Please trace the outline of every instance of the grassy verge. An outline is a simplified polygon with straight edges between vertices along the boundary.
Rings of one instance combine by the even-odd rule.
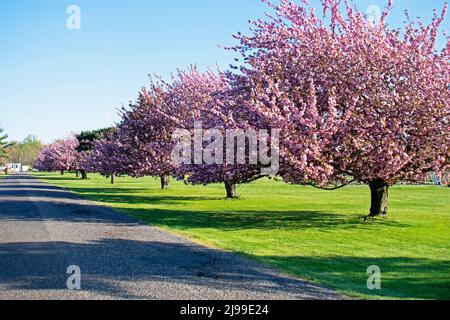
[[[315,281],[336,289],[343,293],[362,298],[427,299],[450,299],[450,188],[427,186],[397,186],[392,189],[390,197],[391,220],[363,223],[361,217],[367,214],[369,205],[369,189],[363,186],[354,186],[331,192],[317,190],[309,187],[286,185],[280,182],[264,180],[240,187],[241,200],[225,200],[223,186],[217,185],[192,187],[175,181],[167,191],[159,190],[159,181],[151,178],[135,179],[119,177],[116,185],[109,184],[108,180],[97,175],[91,175],[89,180],[83,181],[71,175],[45,174],[40,173],[34,175],[45,181],[71,190],[89,199],[118,209],[149,224],[161,227],[204,244],[241,254],[297,276]],[[368,276],[366,272],[370,265],[378,265],[382,271],[382,290],[369,291],[366,284]]]

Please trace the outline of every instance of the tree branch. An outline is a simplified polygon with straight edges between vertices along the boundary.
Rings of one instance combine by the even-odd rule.
[[[312,184],[314,183],[309,183],[306,185],[313,187],[317,189],[328,191],[332,191],[340,189],[345,187],[349,185],[354,182],[356,182],[356,180],[352,180],[347,183],[339,186],[337,186],[332,188],[322,187]]]

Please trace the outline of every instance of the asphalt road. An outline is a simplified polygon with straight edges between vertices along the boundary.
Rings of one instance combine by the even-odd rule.
[[[0,299],[200,299],[341,299],[334,292],[320,286],[279,273],[269,268],[235,255],[203,247],[164,231],[144,225],[109,208],[98,206],[69,192],[37,180],[27,175],[15,175],[0,180]],[[81,290],[68,290],[67,285],[67,268],[72,265],[79,266],[81,273]]]

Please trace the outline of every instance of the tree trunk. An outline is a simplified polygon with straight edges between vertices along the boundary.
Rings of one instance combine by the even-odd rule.
[[[167,190],[169,187],[169,183],[170,179],[169,176],[165,175],[160,177],[161,183],[161,189],[163,190]]]
[[[79,176],[79,171],[77,171],[75,173],[77,179]]]
[[[110,177],[111,181],[111,184],[115,184],[115,175],[113,174],[112,173]]]
[[[371,206],[370,213],[369,217],[388,217],[388,202],[389,186],[384,180],[378,179],[370,182],[369,186],[371,190]]]
[[[84,170],[80,170],[81,175],[81,179],[85,180],[86,178],[87,180],[87,172]]]
[[[234,183],[226,181],[225,183],[225,187],[227,196],[227,199],[231,199],[238,198],[237,186]]]
[[[64,170],[60,170],[61,175],[64,175],[65,170],[64,172]]]

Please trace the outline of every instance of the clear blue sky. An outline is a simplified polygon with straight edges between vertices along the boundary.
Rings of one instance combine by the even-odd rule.
[[[13,140],[21,140],[28,134],[34,134],[46,142],[81,130],[94,129],[111,125],[117,120],[116,109],[136,98],[138,90],[148,83],[148,74],[156,73],[166,77],[178,67],[185,68],[192,64],[198,64],[201,69],[218,64],[225,70],[236,56],[217,46],[235,44],[231,34],[248,30],[247,20],[264,16],[267,6],[257,0],[40,0],[0,0],[0,123]],[[429,21],[433,9],[442,7],[444,0],[395,0],[395,12],[390,19],[391,25],[399,26],[404,19],[403,10],[408,8],[413,16],[420,16]],[[81,30],[70,30],[66,29],[67,7],[73,3],[81,8]],[[357,5],[364,10],[371,5],[383,6],[388,0],[356,0]],[[449,17],[445,24],[445,29],[450,30]]]

